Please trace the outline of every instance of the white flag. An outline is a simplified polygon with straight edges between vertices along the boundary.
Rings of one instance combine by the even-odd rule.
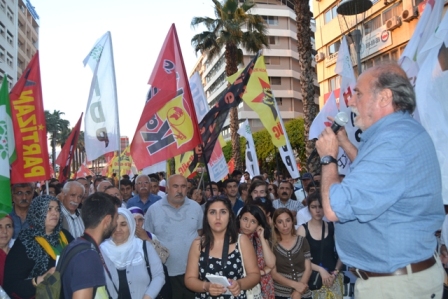
[[[216,182],[220,181],[228,175],[228,167],[220,144],[222,137],[220,137],[216,143],[211,156],[207,164],[208,164],[209,177],[211,181],[215,181]],[[193,76],[190,78],[189,83],[192,95],[198,122],[201,122],[204,117],[210,109],[204,92],[200,77],[198,72],[195,72]]]
[[[241,126],[238,131],[238,134],[246,139],[246,171],[248,171],[250,175],[250,177],[253,177],[257,175],[260,175],[260,172],[258,162],[258,158],[257,158],[255,146],[252,134],[248,120],[246,119]]]
[[[167,161],[162,161],[149,166],[142,169],[142,174],[149,174],[161,172],[166,172],[167,168]]]
[[[448,13],[444,17],[436,32],[432,34],[420,53],[427,57],[424,64],[420,65],[420,70],[418,74],[415,87],[416,93],[418,111],[421,123],[428,132],[432,139],[436,150],[441,170],[442,178],[442,195],[445,206],[448,204],[448,103],[447,98],[448,92]]]
[[[339,49],[338,56],[335,69],[335,72],[341,76],[341,81],[339,103],[339,110],[345,113],[350,116],[348,122],[345,127],[348,137],[350,141],[355,147],[359,147],[360,137],[362,132],[359,128],[355,126],[354,121],[355,115],[347,105],[348,101],[353,95],[353,91],[356,85],[356,78],[354,72],[348,45],[345,35],[342,40],[341,45]]]
[[[407,74],[413,86],[415,86],[415,84],[419,69],[420,68],[426,56],[421,54],[421,50],[430,37],[435,31],[442,18],[444,0],[427,0],[424,10],[419,20],[411,38],[408,43],[399,60],[399,63]]]
[[[291,177],[291,178],[296,179],[300,177],[300,175],[296,161],[295,156],[290,143],[280,112],[278,108],[277,101],[274,99],[275,108],[281,125],[282,130],[284,133],[285,141],[285,145],[281,146],[278,147],[279,152],[283,162],[287,169]]]
[[[313,121],[310,128],[309,136],[309,140],[317,138],[326,127],[330,127],[332,124],[327,117],[335,117],[338,112],[338,110],[335,97],[333,92],[332,92],[324,106],[320,111]],[[347,156],[343,149],[339,147],[338,155],[337,159],[338,161],[338,170],[339,174],[347,175],[349,172],[350,161]]]
[[[87,107],[85,115],[85,147],[88,160],[91,161],[107,153],[119,150],[120,142],[117,95],[111,36],[109,31],[98,40],[93,48],[84,60],[84,67],[87,63],[93,71],[93,75]]]

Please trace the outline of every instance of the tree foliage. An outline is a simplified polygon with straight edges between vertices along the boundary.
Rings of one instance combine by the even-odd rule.
[[[277,167],[277,160],[280,172],[287,174],[287,170],[282,161],[277,149],[271,141],[271,137],[268,131],[265,129],[258,132],[253,133],[253,137],[260,169],[261,172],[267,172],[269,173]],[[296,159],[300,162],[302,168],[305,167],[306,161],[305,134],[304,136],[304,122],[303,118],[299,118],[290,121],[285,124],[285,128],[292,148],[296,155]],[[232,144],[229,140],[223,148],[223,154],[228,162],[232,157]],[[242,165],[245,165],[245,149],[246,139],[242,137],[239,138],[239,143],[241,147],[241,154],[242,160],[240,161]]]

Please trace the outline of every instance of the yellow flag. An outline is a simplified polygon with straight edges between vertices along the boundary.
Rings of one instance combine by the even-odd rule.
[[[256,62],[245,92],[243,95],[243,101],[253,110],[257,113],[263,125],[267,130],[271,136],[273,144],[277,147],[284,146],[286,142],[285,136],[281,125],[279,112],[274,103],[275,99],[272,93],[264,61],[264,56],[260,56]],[[236,79],[235,75],[228,78],[229,82]]]
[[[160,118],[163,121],[167,120],[170,128],[173,132],[178,148],[184,144],[188,142],[193,138],[194,132],[193,124],[188,112],[186,110],[183,103],[183,95],[181,94],[168,102],[156,113]]]

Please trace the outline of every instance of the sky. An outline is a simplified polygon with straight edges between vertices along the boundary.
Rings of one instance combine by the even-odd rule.
[[[213,2],[209,0],[127,0],[81,0],[71,1],[49,0],[30,0],[40,18],[39,39],[39,49],[44,105],[45,110],[58,110],[65,113],[62,117],[70,121],[70,126],[74,127],[82,112],[86,109],[92,76],[90,68],[82,63],[99,38],[107,31],[111,32],[113,46],[119,111],[120,133],[132,139],[142,112],[148,88],[147,84],[165,38],[172,23],[175,23],[186,68],[186,73],[190,73],[199,56],[196,55],[190,41],[194,34],[198,33],[205,28],[191,29],[190,24],[194,16],[213,16]],[[84,130],[84,124],[80,127]]]

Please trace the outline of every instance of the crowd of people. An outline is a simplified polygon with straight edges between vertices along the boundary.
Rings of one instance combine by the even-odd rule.
[[[444,244],[439,257],[435,232],[441,229],[444,215],[441,193],[441,179],[435,150],[427,133],[410,115],[415,107],[415,94],[405,74],[398,66],[391,64],[372,68],[362,74],[348,103],[356,113],[355,124],[363,130],[361,145],[357,148],[350,142],[344,129],[335,133],[329,128],[323,131],[316,145],[321,161],[321,174],[304,173],[300,178],[300,183],[277,172],[271,179],[267,173],[253,177],[236,169],[224,182],[205,182],[175,174],[166,179],[162,173],[121,178],[87,177],[67,181],[62,185],[56,179],[41,188],[31,183],[11,185],[13,211],[0,221],[0,284],[11,298],[35,298],[37,288],[48,275],[54,273],[56,263],[65,261],[67,266],[61,274],[62,298],[179,299],[218,298],[298,299],[343,298],[344,268],[357,277],[354,294],[356,299],[373,298],[442,298],[444,272],[442,262],[448,264],[448,251]],[[350,174],[342,178],[337,171],[338,146],[343,148],[352,162]],[[441,232],[448,235],[448,220]]]

